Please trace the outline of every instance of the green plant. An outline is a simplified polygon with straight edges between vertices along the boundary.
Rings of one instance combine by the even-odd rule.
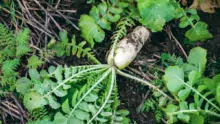
[[[156,121],[159,123],[161,122],[161,118],[163,117],[163,113],[160,107],[158,106],[157,101],[152,98],[148,98],[144,103],[141,109],[141,112],[148,112],[153,111],[154,112]]]
[[[164,77],[164,82],[168,90],[174,97],[178,102],[177,104],[173,103],[168,104],[164,110],[168,118],[168,123],[172,123],[176,122],[180,120],[186,123],[191,123],[196,122],[201,124],[205,123],[205,116],[209,115],[210,116],[215,116],[219,118],[220,116],[219,111],[220,113],[220,107],[215,104],[219,104],[219,95],[217,87],[219,83],[219,76],[215,76],[213,80],[203,77],[203,72],[205,71],[206,59],[206,50],[200,47],[196,47],[191,50],[189,55],[187,59],[187,63],[185,63],[181,66],[176,65],[174,66],[170,66],[166,69]]]
[[[32,110],[48,105],[52,108],[56,110],[56,114],[54,116],[53,123],[60,123],[64,124],[75,123],[129,123],[129,120],[125,116],[129,113],[126,111],[117,109],[119,104],[117,87],[116,82],[116,73],[129,78],[136,80],[145,84],[172,100],[173,99],[168,96],[162,91],[153,85],[148,82],[123,72],[118,69],[113,63],[114,58],[114,54],[118,54],[120,52],[114,52],[114,50],[121,49],[118,45],[118,41],[122,36],[126,34],[126,26],[133,26],[128,23],[130,19],[124,19],[125,23],[121,23],[118,25],[119,29],[114,36],[114,43],[112,48],[113,52],[110,52],[108,59],[109,64],[88,65],[71,67],[63,67],[59,66],[56,68],[51,66],[48,71],[43,70],[39,73],[36,69],[30,69],[29,74],[30,80],[26,77],[22,78],[17,81],[16,90],[20,93],[24,95],[23,102],[27,109]],[[141,40],[146,40],[146,38],[138,38],[149,34],[148,30],[143,27],[138,27],[135,31],[126,37],[123,42],[129,40],[134,40],[133,37],[137,36],[138,43],[131,44],[136,51],[128,51],[137,53],[143,45],[144,42]],[[126,65],[128,65],[132,60],[127,60]],[[140,31],[142,35],[137,35]],[[137,46],[139,50],[136,50]]]
[[[93,53],[91,48],[89,47],[85,47],[86,43],[86,41],[84,41],[80,42],[77,46],[76,41],[76,39],[74,35],[72,36],[71,43],[70,43],[67,35],[67,31],[63,31],[65,32],[60,32],[59,35],[61,40],[60,42],[56,42],[53,38],[48,45],[48,47],[54,51],[56,55],[56,56],[60,57],[66,55],[66,56],[75,55],[79,58],[84,57],[86,56],[88,59],[97,64],[101,64],[100,63],[95,57]]]
[[[180,22],[179,27],[182,28],[186,28],[187,26],[191,26],[191,29],[188,30],[185,34],[185,35],[191,42],[200,41],[204,41],[212,37],[207,28],[207,25],[203,22],[201,22],[199,17],[197,14],[196,10],[191,9],[185,10],[184,9],[180,7],[179,3],[174,0],[158,0],[150,1],[142,0],[138,0],[138,7],[140,14],[141,17],[140,22],[148,28],[155,32],[163,30],[163,28],[166,22],[170,21],[176,18],[180,18]]]
[[[108,2],[102,2],[97,5],[98,6],[93,6],[89,13],[89,15],[82,15],[80,19],[79,26],[81,29],[81,35],[91,46],[92,47],[94,46],[95,42],[101,42],[103,41],[105,37],[105,33],[103,29],[110,30],[111,30],[112,24],[113,23],[118,22],[123,17],[125,17],[123,15],[127,16],[127,13],[131,13],[130,15],[131,17],[135,17],[136,15],[135,10],[132,3],[133,3],[133,0],[126,1],[124,0],[118,1],[120,0],[111,0]]]
[[[28,44],[30,30],[26,28],[23,30],[19,30],[15,35],[11,32],[9,32],[7,28],[4,25],[0,24],[0,49],[1,47],[0,56],[0,65],[1,69],[0,73],[0,83],[2,86],[6,86],[7,84],[11,85],[12,90],[13,88],[13,86],[16,81],[16,78],[18,74],[15,70],[19,66],[20,62],[20,58],[24,55],[31,51]]]

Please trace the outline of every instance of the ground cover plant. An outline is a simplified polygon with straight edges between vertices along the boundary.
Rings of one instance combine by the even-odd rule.
[[[2,114],[0,123],[54,124],[82,124],[86,123],[115,124],[146,123],[147,118],[143,119],[134,119],[131,115],[132,109],[139,113],[154,112],[156,121],[147,123],[186,123],[195,124],[216,123],[220,122],[220,83],[218,54],[212,53],[208,53],[204,46],[208,40],[215,38],[215,34],[210,33],[208,26],[199,16],[198,11],[202,10],[203,12],[214,13],[219,1],[213,1],[209,0],[199,1],[181,0],[183,1],[167,0],[115,0],[101,1],[97,0],[79,1],[64,1],[56,0],[42,1],[38,0],[28,1],[15,1],[5,0],[0,2],[0,14],[2,15],[0,19],[0,45],[1,49],[0,56],[0,110]],[[131,104],[122,102],[124,93],[119,89],[127,84],[120,85],[121,80],[126,80],[136,83],[131,85],[137,85],[140,91],[148,90],[140,103],[132,108],[124,106]],[[149,54],[153,46],[147,49],[149,55],[156,57],[157,61],[154,59],[140,59],[147,56],[142,54],[147,45],[154,41],[153,37],[161,33],[166,33],[166,37],[170,37],[168,45],[174,46],[176,48],[168,47],[167,51],[160,52],[160,56],[154,54]],[[171,29],[176,29],[180,30],[178,35],[182,41],[180,43]],[[73,7],[77,8],[81,3],[87,5],[82,9],[85,11],[78,12]],[[105,49],[105,53],[99,53],[98,49]],[[138,71],[133,68],[139,63]],[[137,92],[131,90],[128,92]],[[150,62],[154,62],[153,66]],[[7,16],[11,18],[4,18]],[[107,46],[103,47],[105,43]]]

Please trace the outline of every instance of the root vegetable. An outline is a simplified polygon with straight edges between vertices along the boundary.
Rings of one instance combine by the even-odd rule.
[[[149,37],[150,33],[150,31],[149,30],[142,26],[137,26],[134,31],[129,34],[123,39],[119,42],[117,43],[113,57],[112,62],[113,60],[113,64],[119,69],[122,69],[128,66],[135,58]],[[108,62],[110,65],[111,61],[111,57],[109,54],[108,58]]]

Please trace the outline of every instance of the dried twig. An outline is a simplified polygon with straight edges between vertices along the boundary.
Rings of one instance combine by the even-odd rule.
[[[151,89],[150,91],[149,89],[142,100],[141,104],[138,106],[137,114],[139,114],[142,108],[144,103],[148,97],[150,93]]]
[[[172,37],[175,42],[178,46],[185,57],[186,59],[187,57],[187,55],[181,44],[179,42],[175,37],[171,31],[170,28],[170,26],[168,26],[165,30],[170,37]]]
[[[63,30],[61,27],[50,14],[37,0],[34,0],[35,3],[38,4],[39,7],[46,13],[48,13],[48,15],[57,27],[60,31],[64,31]]]

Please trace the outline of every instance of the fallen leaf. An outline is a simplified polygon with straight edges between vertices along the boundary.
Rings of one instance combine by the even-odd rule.
[[[187,0],[181,0],[181,4],[184,6],[187,6]]]
[[[214,7],[211,0],[204,0],[200,5],[201,10],[204,12],[210,13],[214,13],[215,12]]]
[[[192,9],[197,9],[199,5],[199,0],[194,0],[192,4],[189,8]]]
[[[217,0],[218,6],[219,8],[220,6],[220,0]]]

